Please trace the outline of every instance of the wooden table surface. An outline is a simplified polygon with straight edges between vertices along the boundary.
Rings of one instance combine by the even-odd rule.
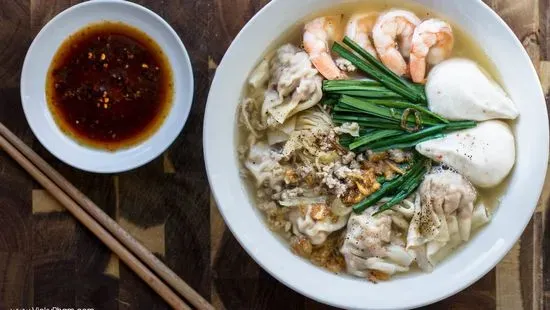
[[[24,117],[20,99],[19,80],[25,53],[34,37],[45,23],[58,13],[79,1],[65,0],[0,0],[0,120],[63,174],[200,293],[221,309],[329,309],[290,290],[262,270],[244,251],[226,228],[211,200],[203,162],[202,142],[202,120],[209,86],[217,65],[231,41],[248,19],[265,4],[268,0],[196,0],[166,1],[146,0],[138,2],[156,12],[174,27],[188,49],[194,66],[195,84],[195,98],[190,116],[182,133],[167,152],[146,166],[130,172],[113,175],[94,174],[78,171],[58,161],[41,146],[32,133]],[[92,307],[96,309],[164,309],[168,306],[104,246],[65,211],[11,159],[5,153],[0,153],[0,308],[41,306],[52,307]],[[427,308],[440,309],[550,309],[550,260],[542,260],[550,247],[550,229],[544,234],[544,224],[550,224],[550,213],[545,211],[550,195],[550,182],[547,182],[536,213],[518,243],[498,266],[476,283],[462,292]],[[511,26],[531,56],[547,94],[550,87],[550,0],[485,0]]]

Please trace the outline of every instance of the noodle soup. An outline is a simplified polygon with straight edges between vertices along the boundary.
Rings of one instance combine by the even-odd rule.
[[[268,51],[249,77],[239,109],[238,152],[244,179],[257,207],[265,216],[266,225],[286,241],[291,251],[332,272],[349,274],[376,282],[416,268],[428,273],[460,245],[465,244],[480,227],[489,225],[491,214],[495,212],[515,160],[514,138],[510,127],[518,114],[513,103],[498,84],[499,78],[493,65],[476,42],[447,18],[417,5],[391,1],[356,1],[310,16],[281,36]],[[424,65],[426,69],[423,76],[412,63]],[[482,167],[488,160],[490,155],[494,168]],[[448,77],[450,72],[458,78],[455,82]],[[455,107],[469,107],[467,112]],[[415,76],[424,78],[414,83]]]

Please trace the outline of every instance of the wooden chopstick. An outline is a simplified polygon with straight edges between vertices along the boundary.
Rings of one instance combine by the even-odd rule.
[[[130,252],[134,254],[146,264],[174,289],[189,301],[195,307],[199,309],[213,310],[215,308],[154,255],[135,239],[94,203],[54,169],[6,127],[1,122],[0,125],[0,146],[10,155],[26,170],[61,202],[85,225],[105,243],[101,236],[108,235],[112,238],[109,232],[117,239],[113,245],[124,248],[123,254],[118,253],[109,246],[122,260],[121,255],[130,255],[135,258]],[[164,285],[155,275],[151,277],[143,278],[144,274],[139,274],[143,268],[148,269],[137,260],[142,266],[136,265],[136,269],[132,268],[140,276],[164,298],[161,293],[148,281],[156,279]],[[94,230],[87,225],[90,221],[98,225],[102,230]],[[190,308],[180,300],[184,304],[177,304],[177,309],[186,309]],[[129,258],[127,263],[131,268],[134,261]],[[47,187],[39,181],[38,176],[49,186]],[[61,199],[72,205],[68,207]],[[173,305],[165,297],[166,301]],[[157,285],[157,281],[152,281]],[[80,205],[85,211],[81,210]],[[94,219],[101,224],[96,223]]]
[[[83,224],[105,244],[124,262],[135,272],[169,304],[176,309],[192,309],[184,302],[165,284],[119,242],[88,214],[73,200],[35,166],[2,136],[0,136],[0,147],[10,155],[16,161],[63,205]]]

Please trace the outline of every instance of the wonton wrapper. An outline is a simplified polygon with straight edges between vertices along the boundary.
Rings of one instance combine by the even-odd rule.
[[[378,271],[388,275],[392,275],[399,272],[407,272],[414,258],[405,248],[405,246],[397,235],[401,229],[405,232],[408,227],[408,222],[412,216],[412,208],[407,209],[402,206],[395,206],[391,211],[387,211],[375,216],[372,215],[378,209],[374,208],[370,208],[366,210],[361,214],[357,214],[353,213],[349,218],[344,242],[340,250],[345,259],[348,273],[361,277],[368,277],[371,271]],[[392,224],[398,228],[399,230],[392,230]],[[403,204],[412,204],[408,201]]]
[[[418,267],[427,272],[431,272],[436,264],[460,244],[469,240],[471,234],[471,230],[480,227],[489,221],[484,205],[480,204],[474,209],[474,203],[477,197],[475,189],[464,177],[457,173],[445,170],[435,169],[432,173],[428,174],[420,186],[415,203],[415,211],[407,234],[407,249],[414,251]]]
[[[244,164],[245,166],[252,175],[256,181],[256,185],[259,186],[268,180],[272,188],[273,187],[282,182],[284,172],[278,161],[280,156],[273,153],[265,142],[259,142],[252,145],[249,150],[248,157]]]
[[[330,215],[325,217],[321,220],[316,220],[312,218],[313,205],[308,205],[304,216],[299,208],[294,208],[289,217],[290,221],[293,225],[292,226],[294,234],[299,236],[303,235],[308,238],[313,245],[319,245],[325,242],[329,234],[338,230],[339,230],[345,226],[349,215],[339,216]],[[334,220],[333,216],[337,219]]]
[[[261,110],[263,121],[269,126],[274,126],[277,124],[284,124],[288,118],[317,104],[322,99],[322,78],[312,64],[307,53],[290,44],[287,44],[278,49],[271,63],[269,87],[265,94],[264,102]]]

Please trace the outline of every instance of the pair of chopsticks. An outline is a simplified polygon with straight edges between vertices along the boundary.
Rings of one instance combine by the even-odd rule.
[[[0,147],[17,162],[40,184],[86,227],[106,245],[128,266],[172,307],[176,309],[191,309],[188,304],[179,297],[173,290],[177,291],[182,296],[188,300],[190,304],[199,309],[215,309],[209,303],[126,231],[81,192],[68,181],[0,122]]]

